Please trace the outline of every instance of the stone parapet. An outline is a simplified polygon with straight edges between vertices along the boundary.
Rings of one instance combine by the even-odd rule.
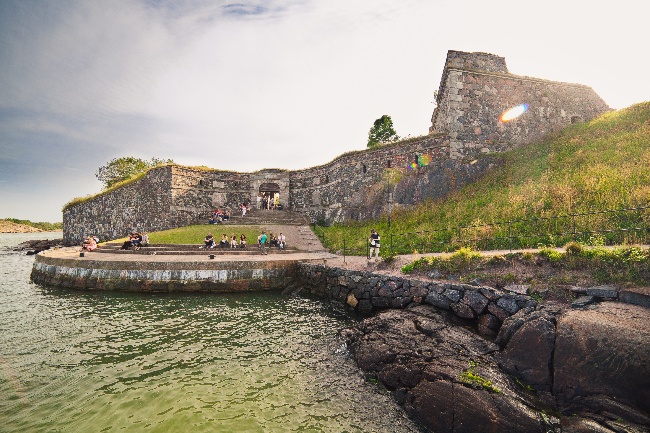
[[[496,336],[503,321],[524,308],[534,308],[538,303],[529,296],[503,292],[488,286],[481,286],[452,282],[431,282],[392,276],[381,275],[363,271],[354,271],[310,263],[299,263],[298,270],[299,284],[312,293],[327,297],[336,302],[345,304],[359,313],[369,315],[379,310],[394,308],[402,308],[419,304],[429,304],[441,309],[450,311],[458,317],[475,321],[479,331],[483,335]]]
[[[102,290],[148,292],[220,292],[225,293],[247,291],[282,290],[295,281],[297,260],[211,260],[206,257],[202,260],[192,261],[175,261],[111,260],[51,257],[43,255],[37,255],[32,269],[31,281],[46,285],[83,290]]]

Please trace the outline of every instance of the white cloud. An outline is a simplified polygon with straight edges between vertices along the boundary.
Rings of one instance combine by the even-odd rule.
[[[621,0],[614,7],[581,0],[571,2],[552,0],[542,3],[429,0],[247,0],[225,1],[199,0],[117,0],[110,2],[4,0],[0,8],[0,185],[21,182],[21,187],[64,203],[97,187],[93,170],[113,157],[125,156],[173,158],[176,162],[247,171],[268,167],[299,168],[325,163],[343,152],[364,147],[372,121],[384,114],[391,115],[398,133],[403,136],[427,133],[433,108],[432,102],[448,50],[481,51],[504,56],[512,73],[591,85],[612,107],[621,108],[650,98],[650,61],[645,54],[645,21],[650,7],[639,1]],[[42,178],[37,182],[11,168],[17,154],[38,162],[52,182]],[[84,169],[72,183],[56,178],[69,176],[68,170],[50,170],[47,164]],[[53,219],[60,219],[59,209],[53,209]]]

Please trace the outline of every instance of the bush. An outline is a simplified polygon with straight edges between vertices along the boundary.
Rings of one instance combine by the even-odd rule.
[[[573,241],[566,244],[564,248],[565,248],[566,253],[570,255],[579,255],[581,254],[583,249],[581,244]]]

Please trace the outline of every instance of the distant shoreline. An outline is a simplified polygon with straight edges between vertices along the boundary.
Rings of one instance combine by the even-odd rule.
[[[26,224],[22,224],[11,221],[10,220],[0,219],[0,233],[37,233],[44,232],[42,233],[56,232],[61,231],[60,229],[54,230],[46,230],[31,226]]]

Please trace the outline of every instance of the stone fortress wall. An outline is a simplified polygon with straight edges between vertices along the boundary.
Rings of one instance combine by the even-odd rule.
[[[152,169],[141,179],[81,203],[68,205],[64,210],[64,242],[79,243],[86,236],[97,235],[103,240],[119,238],[134,230],[147,231],[163,230],[206,221],[211,210],[217,207],[231,208],[235,213],[240,203],[250,201],[254,204],[259,191],[278,191],[284,208],[303,214],[309,221],[329,223],[346,220],[360,220],[376,217],[389,206],[411,205],[427,198],[438,198],[467,183],[475,180],[494,165],[489,159],[474,159],[479,155],[503,151],[539,139],[550,132],[559,130],[572,123],[588,121],[610,109],[590,87],[513,75],[508,72],[504,58],[490,54],[449,51],[441,80],[429,135],[371,149],[347,153],[324,165],[294,171],[271,169],[245,173],[171,165]],[[500,122],[499,118],[504,111],[523,103],[528,104],[528,112],[509,122]],[[397,172],[399,180],[388,181],[390,171]]]
[[[472,53],[449,51],[437,96],[437,106],[432,116],[431,132],[447,132],[450,138],[450,158],[459,158],[484,153],[507,150],[515,146],[536,141],[551,132],[560,130],[571,124],[590,120],[611,109],[590,87],[578,84],[557,82],[510,74],[503,57],[485,53]],[[507,110],[521,104],[527,104],[528,110],[523,116],[509,122],[500,122],[499,117]]]

